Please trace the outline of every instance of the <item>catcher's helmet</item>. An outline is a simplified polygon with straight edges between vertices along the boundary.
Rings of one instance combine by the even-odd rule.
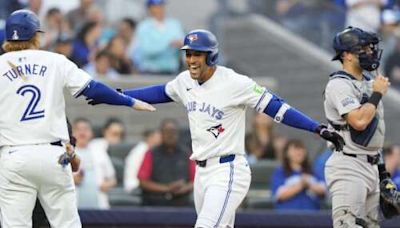
[[[29,10],[17,10],[12,13],[7,19],[5,28],[6,32],[6,41],[28,41],[34,36],[36,32],[44,32],[40,28],[40,23],[38,18],[35,13]]]
[[[361,29],[349,26],[341,32],[337,33],[333,41],[333,47],[336,52],[336,54],[332,60],[341,60],[341,56],[344,51],[355,53],[359,54],[359,55],[360,65],[362,68],[369,71],[374,70],[378,67],[381,55],[382,50],[378,46],[380,40],[376,34],[364,31]],[[360,53],[365,46],[369,46],[373,52],[370,56],[364,53]]]
[[[184,46],[180,49],[185,50],[193,50],[198,51],[205,52],[209,53],[207,55],[206,61],[207,65],[212,66],[214,66],[218,61],[218,42],[214,34],[206,30],[202,30],[200,29],[198,30],[194,30],[189,32],[185,37],[184,42]]]

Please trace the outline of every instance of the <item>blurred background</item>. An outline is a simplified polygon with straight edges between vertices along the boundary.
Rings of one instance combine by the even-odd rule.
[[[4,40],[4,26],[6,17],[16,9],[28,8],[40,16],[43,29],[42,49],[63,54],[94,77],[116,88],[130,88],[165,83],[171,80],[185,68],[180,47],[186,32],[200,28],[208,29],[217,35],[220,43],[220,63],[252,78],[260,84],[285,98],[288,103],[321,122],[326,122],[323,112],[323,91],[330,73],[340,68],[338,64],[330,61],[333,55],[332,42],[334,35],[350,24],[380,34],[383,54],[379,71],[391,80],[392,86],[384,100],[387,131],[384,153],[387,166],[396,184],[400,185],[399,161],[400,157],[400,125],[398,118],[400,111],[400,1],[396,0],[176,0],[157,1],[137,0],[0,0],[0,41]],[[157,105],[158,111],[154,113],[133,112],[129,109],[104,106],[87,106],[85,100],[67,98],[67,113],[73,125],[73,132],[78,141],[76,150],[82,160],[82,169],[74,175],[77,191],[78,204],[84,227],[190,227],[194,225],[195,216],[191,186],[194,174],[194,165],[188,158],[191,152],[190,135],[185,109],[177,104]],[[299,175],[294,173],[295,167],[301,167],[300,175],[308,179],[310,185],[319,185],[325,189],[323,166],[332,152],[326,149],[325,143],[316,136],[275,124],[271,118],[248,110],[246,130],[246,151],[253,175],[250,191],[239,210],[236,221],[237,227],[330,227],[330,202],[326,191],[316,192],[306,189],[288,198],[283,198],[276,194],[279,187],[290,187],[299,181]],[[384,221],[383,227],[398,227],[399,219]],[[41,223],[40,215],[36,220],[36,225]]]

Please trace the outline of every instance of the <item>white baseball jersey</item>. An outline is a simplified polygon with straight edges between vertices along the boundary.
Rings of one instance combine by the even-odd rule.
[[[226,67],[218,66],[212,77],[201,85],[195,80],[191,78],[189,71],[184,71],[166,85],[166,92],[168,96],[175,101],[184,104],[187,110],[189,121],[192,140],[192,147],[193,153],[190,158],[193,160],[203,160],[214,157],[232,154],[239,154],[244,155],[245,113],[247,107],[255,108],[258,112],[262,112],[268,104],[272,97],[271,93],[246,76],[241,75]]]
[[[24,50],[3,54],[0,59],[0,146],[9,145],[24,145],[31,144],[48,143],[59,140],[67,141],[69,139],[66,122],[65,109],[65,102],[63,93],[63,89],[66,87],[72,95],[77,95],[91,80],[90,76],[62,55],[40,50]]]

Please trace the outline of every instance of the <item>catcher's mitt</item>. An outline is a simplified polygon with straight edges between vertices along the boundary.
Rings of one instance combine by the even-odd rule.
[[[390,178],[390,174],[386,174],[387,177],[381,180],[380,183],[380,207],[385,218],[391,218],[395,216],[400,215],[400,194],[397,190],[396,186]]]

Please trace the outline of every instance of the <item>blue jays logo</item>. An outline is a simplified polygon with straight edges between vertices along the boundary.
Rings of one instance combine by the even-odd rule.
[[[17,30],[13,30],[12,40],[19,40],[19,38]]]
[[[208,132],[212,133],[215,138],[218,138],[219,135],[225,131],[225,130],[222,126],[222,124],[218,124],[220,125],[213,126],[207,129]]]
[[[197,34],[192,34],[188,36],[188,39],[190,42],[191,43],[197,40],[198,38]]]

